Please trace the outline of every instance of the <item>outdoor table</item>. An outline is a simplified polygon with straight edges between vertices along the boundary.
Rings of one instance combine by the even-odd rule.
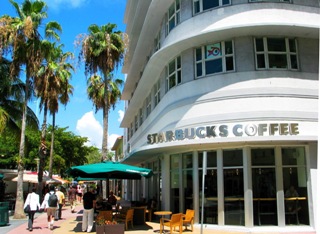
[[[170,215],[173,213],[170,211],[157,211],[153,213],[156,215],[161,216],[160,223],[161,226],[161,219],[165,218],[163,217],[169,215]],[[164,229],[164,225],[162,228],[163,232],[166,231]],[[159,232],[160,234],[160,230],[155,230],[155,232]]]

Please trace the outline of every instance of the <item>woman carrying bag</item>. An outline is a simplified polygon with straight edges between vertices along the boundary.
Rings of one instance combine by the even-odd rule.
[[[36,188],[33,188],[31,193],[29,193],[25,202],[24,207],[25,212],[28,214],[28,230],[31,231],[33,230],[33,227],[34,215],[37,210],[40,210],[40,200],[39,195],[34,192],[36,192]],[[29,209],[28,207],[29,205]]]

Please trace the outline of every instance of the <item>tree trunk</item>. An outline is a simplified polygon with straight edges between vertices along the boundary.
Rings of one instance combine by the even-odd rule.
[[[54,138],[55,122],[55,113],[53,113],[52,117],[53,117],[52,121],[52,125],[51,140],[50,156],[49,167],[49,178],[52,178],[53,173],[52,170],[53,172],[52,166],[53,168],[53,161],[54,145]]]
[[[24,219],[26,216],[23,209],[24,204],[23,187],[24,162],[25,146],[25,135],[26,125],[27,107],[28,101],[29,81],[29,77],[27,73],[26,80],[25,93],[25,97],[23,105],[22,123],[21,130],[21,134],[19,152],[18,163],[17,161],[18,167],[18,171],[17,190],[14,217],[16,219]]]
[[[41,132],[41,140],[39,150],[39,162],[38,181],[38,190],[37,190],[40,197],[40,201],[42,201],[43,193],[42,195],[43,183],[43,174],[45,163],[45,158],[47,154],[46,138],[47,120],[47,105],[45,102],[44,109],[44,115],[42,127]]]

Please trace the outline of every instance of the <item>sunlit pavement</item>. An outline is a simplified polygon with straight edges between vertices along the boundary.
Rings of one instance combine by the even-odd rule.
[[[62,213],[62,220],[55,221],[54,224],[53,230],[49,230],[47,222],[47,217],[46,213],[37,214],[34,221],[33,230],[31,233],[27,228],[28,219],[20,220],[15,220],[10,217],[9,225],[5,226],[0,226],[0,233],[13,234],[35,233],[48,234],[46,233],[55,234],[83,233],[81,228],[82,222],[82,204],[78,204],[75,213],[71,213],[70,206],[64,207]],[[270,229],[266,229],[258,228],[254,230],[249,230],[245,228],[233,227],[228,228],[228,230],[222,230],[221,227],[213,226],[208,226],[204,225],[201,232],[201,225],[194,225],[194,231],[188,230],[183,231],[184,234],[190,233],[197,234],[268,234],[272,233],[275,234],[281,233],[300,234],[316,234],[311,229],[306,232],[306,228],[299,230],[300,227],[287,227],[281,230],[277,231],[277,227],[270,227]],[[133,229],[131,228],[125,232],[125,234],[152,233],[158,233],[160,226],[159,222],[148,222],[144,225],[134,225]],[[91,233],[95,233],[95,229],[94,227]],[[174,233],[179,233],[178,230]]]

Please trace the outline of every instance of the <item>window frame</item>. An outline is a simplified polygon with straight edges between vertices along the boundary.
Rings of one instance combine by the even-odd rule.
[[[215,42],[208,44],[195,48],[194,52],[195,72],[195,79],[205,77],[209,75],[213,75],[225,73],[234,72],[235,70],[235,54],[234,41],[232,40],[226,40],[228,41],[223,41]],[[221,59],[222,61],[222,70],[219,72],[207,73],[206,64],[206,63],[210,61],[218,60]],[[221,54],[219,57],[215,58],[206,58],[206,49],[207,47],[213,45],[217,45],[215,44],[220,44],[221,49],[220,47]],[[227,60],[228,58],[232,58],[232,63],[233,69],[231,70],[227,70]],[[226,43],[230,43],[231,41],[232,49],[232,53],[226,53]],[[197,50],[201,49],[201,59],[197,61]],[[201,69],[201,75],[198,75],[198,65],[200,65]]]
[[[139,110],[139,125],[140,127],[143,123],[143,119],[144,121],[143,116],[143,110],[141,107]]]
[[[299,70],[298,49],[297,41],[295,38],[271,37],[256,37],[255,36],[254,41],[255,66],[256,70],[286,70],[297,71]],[[285,51],[276,51],[268,50],[268,40],[272,40],[272,39],[276,40],[277,39],[284,39],[285,45]],[[286,55],[286,68],[277,67],[273,66],[271,68],[270,61],[270,55],[278,56],[282,55]],[[257,47],[257,41],[258,39],[262,39],[263,50],[258,52]],[[259,64],[260,59],[258,59],[258,55],[263,55],[263,60],[264,58],[264,67],[260,67]],[[294,41],[294,50],[296,51],[291,51],[290,48],[290,43]],[[294,55],[296,63],[296,68],[292,66],[293,64],[292,58]]]
[[[209,8],[207,9],[203,9],[204,5],[204,2],[207,1],[209,2],[213,0],[193,0],[193,15],[196,15],[202,12],[204,12],[212,9],[228,6],[232,4],[232,0],[217,0],[219,1],[218,6]],[[224,3],[224,1],[228,1],[228,3]],[[197,8],[196,6],[197,3]]]
[[[249,3],[265,2],[269,2],[282,3],[292,3],[292,0],[248,0]]]
[[[154,106],[157,106],[161,100],[160,91],[160,79],[155,83],[154,88]]]
[[[159,31],[158,33],[154,40],[154,53],[158,51],[161,47],[161,43],[160,39],[161,35]]]
[[[172,3],[168,9],[166,16],[166,36],[180,23],[181,9],[181,0],[175,0],[174,3]],[[171,27],[170,23],[173,22],[173,27]],[[173,12],[171,15],[171,9]],[[172,9],[173,7],[175,9]]]
[[[170,61],[166,67],[166,90],[167,92],[171,89],[182,83],[182,70],[181,57],[180,55]],[[175,82],[174,85],[171,85],[170,83],[171,79],[169,78],[173,77],[173,75],[175,79],[174,82]],[[174,64],[174,69],[170,74],[170,66],[173,62]]]
[[[148,117],[150,115],[151,111],[151,94],[150,92],[146,99],[146,117]]]

